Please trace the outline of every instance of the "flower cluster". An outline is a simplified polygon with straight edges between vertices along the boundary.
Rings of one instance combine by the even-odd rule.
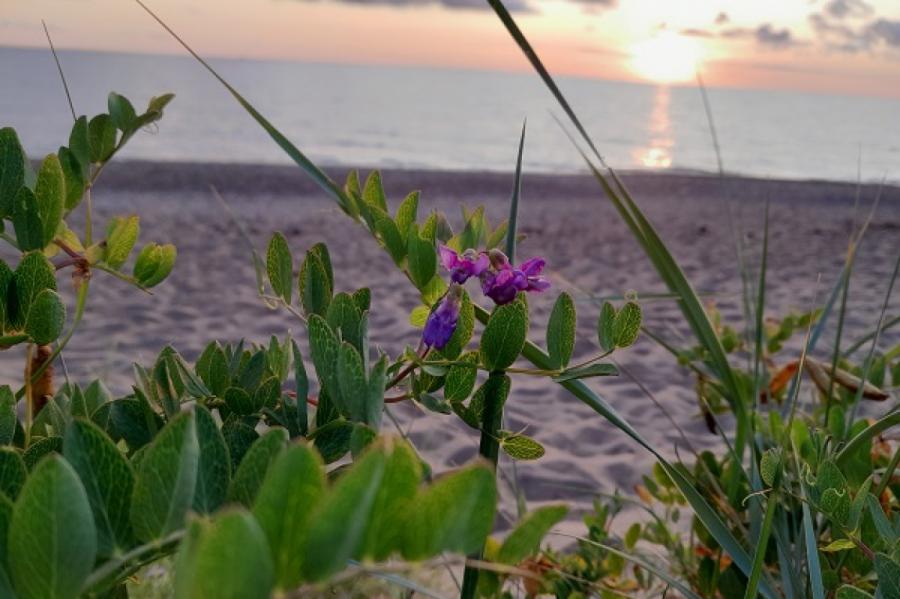
[[[514,301],[519,292],[540,292],[549,288],[550,284],[547,280],[540,276],[545,266],[545,259],[538,257],[532,258],[514,267],[502,251],[495,249],[479,252],[469,248],[460,254],[449,247],[441,245],[439,251],[441,264],[449,271],[452,283],[445,297],[428,318],[423,335],[423,341],[426,346],[440,350],[448,343],[456,327],[462,295],[462,284],[471,278],[478,278],[481,283],[482,292],[499,306]]]

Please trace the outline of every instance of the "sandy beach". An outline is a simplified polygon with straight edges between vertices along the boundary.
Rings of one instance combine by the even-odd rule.
[[[209,191],[213,184],[244,222],[258,250],[274,230],[285,233],[296,256],[316,242],[325,241],[331,250],[338,290],[370,286],[374,289],[370,326],[371,340],[393,354],[417,342],[419,332],[408,324],[408,313],[418,298],[373,239],[347,219],[298,169],[272,166],[130,162],[110,165],[93,196],[101,224],[111,215],[137,212],[142,218],[141,241],[172,242],[179,248],[174,275],[150,296],[97,272],[85,321],[64,354],[67,375],[84,384],[100,376],[115,393],[128,393],[133,360],[149,364],[162,346],[170,343],[191,360],[210,339],[262,341],[293,329],[302,338],[302,324],[287,313],[268,310],[257,297],[249,252],[236,228]],[[735,327],[741,324],[740,279],[736,266],[732,222],[745,234],[750,264],[757,265],[764,205],[770,200],[769,316],[806,310],[829,293],[844,260],[849,232],[880,192],[876,184],[859,187],[862,210],[854,215],[855,184],[719,178],[698,174],[629,174],[624,179],[694,283]],[[572,291],[579,308],[579,336],[575,355],[588,356],[596,349],[594,325],[599,310],[590,297],[618,296],[632,289],[640,296],[665,290],[650,264],[596,184],[587,176],[525,175],[520,217],[521,258],[544,255],[554,288]],[[544,459],[518,465],[518,481],[533,504],[563,499],[581,508],[590,505],[592,491],[630,490],[653,462],[648,454],[581,403],[554,384],[523,377],[514,380],[505,428],[526,431],[547,447]],[[616,355],[624,376],[589,383],[667,455],[688,450],[674,427],[629,375],[635,377],[666,409],[697,450],[716,444],[699,417],[691,379],[656,343],[642,338],[633,348]],[[887,186],[858,256],[851,287],[846,336],[851,340],[875,326],[900,243],[900,188]],[[513,180],[509,174],[391,171],[382,173],[393,209],[408,191],[421,189],[420,215],[433,208],[445,210],[454,224],[459,223],[458,203],[485,204],[493,222],[504,217]],[[477,434],[456,419],[402,406],[394,410],[416,444],[436,468],[463,463],[477,454]],[[646,325],[675,344],[689,345],[676,305],[668,299],[643,302]],[[544,328],[555,293],[533,298],[532,340],[543,344]],[[0,354],[0,377],[11,382],[22,376],[22,351],[17,348]],[[816,353],[825,357],[834,334],[828,333]],[[896,330],[883,337],[882,348],[900,340]],[[900,303],[896,293],[887,314],[897,314]],[[345,170],[335,169],[334,176],[343,181]]]

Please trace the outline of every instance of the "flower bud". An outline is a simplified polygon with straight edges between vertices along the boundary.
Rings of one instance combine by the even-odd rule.
[[[423,342],[426,346],[440,351],[447,345],[456,329],[459,317],[462,295],[462,287],[457,283],[452,284],[436,309],[432,311],[426,322],[423,334]]]

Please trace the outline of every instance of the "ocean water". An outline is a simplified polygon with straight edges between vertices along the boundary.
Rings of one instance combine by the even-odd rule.
[[[469,170],[512,170],[522,120],[528,118],[525,167],[530,172],[562,173],[583,171],[583,162],[553,117],[561,112],[535,75],[466,70],[319,64],[271,61],[215,60],[211,63],[295,143],[317,161],[331,165]],[[860,168],[864,180],[900,180],[900,99],[715,88],[709,90],[726,171],[755,176],[854,180]],[[160,126],[132,141],[122,156],[135,159],[282,163],[289,161],[212,77],[189,57],[62,51],[60,56],[79,115],[104,111],[110,89],[127,95],[140,108],[150,96],[171,90],[177,94]],[[561,77],[559,83],[610,164],[618,168],[715,171],[716,161],[700,94],[695,87],[668,87]],[[53,150],[66,139],[71,119],[56,69],[49,51],[0,47],[0,126],[16,127],[28,152],[36,157]]]

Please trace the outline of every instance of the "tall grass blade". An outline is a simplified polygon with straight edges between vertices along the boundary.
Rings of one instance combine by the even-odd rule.
[[[777,492],[768,498],[764,520],[759,536],[753,560],[753,564],[745,592],[744,599],[755,599],[757,596],[757,592],[765,556],[768,544],[768,541],[774,518],[777,505]]]
[[[861,431],[856,435],[841,448],[835,457],[835,461],[839,467],[845,465],[844,462],[858,450],[860,446],[886,430],[900,423],[900,411],[895,410],[884,416]]]
[[[861,378],[863,382],[867,380],[872,366],[880,337],[880,333],[884,322],[887,309],[889,305],[893,289],[900,270],[900,253],[898,253],[894,268],[887,289],[876,329],[876,333],[872,338],[870,349],[864,363]],[[864,387],[861,383],[856,393],[853,401],[853,405],[848,422],[848,431],[850,426],[855,421],[862,398]]]
[[[211,75],[216,78],[262,128],[266,131],[285,153],[297,164],[330,196],[347,212],[349,201],[344,192],[329,176],[316,165],[292,143],[260,113],[207,62],[198,54],[176,33],[141,0],[133,0],[141,7],[200,63]]]
[[[522,164],[526,127],[527,122],[523,122],[518,150],[515,173],[514,187],[510,204],[506,242],[506,254],[511,262],[514,260],[516,248],[517,228],[518,209],[521,190]]]
[[[825,599],[825,594],[822,571],[818,553],[817,540],[814,524],[809,504],[807,488],[801,471],[800,478],[802,513],[802,521],[808,573],[810,581],[810,585],[813,599]],[[794,452],[798,470],[800,472],[800,462],[796,457],[800,454],[795,446]]]

